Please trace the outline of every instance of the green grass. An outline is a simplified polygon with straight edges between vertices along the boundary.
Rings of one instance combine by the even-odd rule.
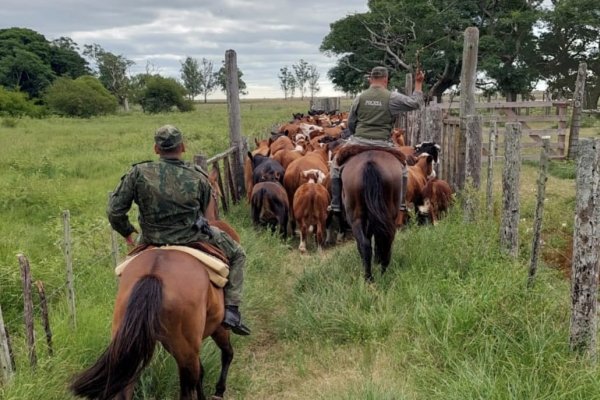
[[[559,270],[542,263],[534,290],[526,290],[527,264],[535,199],[536,165],[524,164],[521,179],[521,258],[512,261],[498,249],[498,210],[501,164],[495,172],[496,202],[495,219],[480,215],[475,223],[465,223],[458,207],[436,227],[411,227],[397,234],[392,264],[384,276],[375,268],[375,284],[368,285],[363,281],[359,257],[353,240],[319,254],[299,255],[296,240],[285,241],[251,226],[247,204],[237,205],[227,217],[240,234],[248,256],[243,312],[254,333],[248,338],[234,337],[235,356],[230,372],[227,394],[229,399],[493,399],[600,399],[600,370],[568,352],[570,286]],[[116,282],[111,265],[109,228],[104,215],[107,195],[132,162],[152,158],[152,131],[165,122],[180,126],[188,141],[188,158],[200,151],[210,155],[227,148],[227,120],[225,104],[199,105],[194,113],[147,116],[137,113],[85,120],[51,118],[44,120],[19,120],[16,127],[1,130],[0,166],[4,172],[0,177],[0,235],[0,301],[17,356],[17,372],[10,385],[0,388],[0,399],[68,399],[67,386],[71,376],[92,363],[108,343]],[[36,323],[39,366],[33,371],[28,366],[21,321],[22,308],[16,252],[24,252],[31,261],[34,279],[43,280],[49,293],[55,355],[48,356],[40,324]],[[544,227],[545,251],[564,248],[573,228],[574,180],[549,176]],[[264,136],[275,122],[289,119],[291,112],[307,110],[307,102],[242,102],[243,134]],[[160,350],[138,384],[136,400],[175,398],[179,385],[174,361]],[[70,327],[64,292],[61,212],[68,208],[71,213],[77,306],[77,329]],[[207,391],[212,392],[219,370],[219,353],[209,340],[202,351]]]

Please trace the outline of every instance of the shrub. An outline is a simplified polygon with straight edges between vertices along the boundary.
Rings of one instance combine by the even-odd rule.
[[[177,107],[181,111],[192,111],[193,105],[186,101],[184,97],[187,90],[173,78],[167,78],[157,75],[145,78],[144,82],[144,86],[139,95],[138,100],[145,112],[152,113],[166,112],[171,111],[172,107]]]
[[[73,80],[66,78],[59,78],[50,86],[45,95],[45,99],[50,109],[57,114],[72,117],[81,117],[88,118],[92,116],[113,113],[116,111],[118,104],[116,99],[100,82],[97,78],[90,76],[83,76]]]
[[[34,104],[28,97],[26,93],[10,91],[0,86],[0,116],[20,117],[24,116],[39,117],[43,115],[43,107]]]

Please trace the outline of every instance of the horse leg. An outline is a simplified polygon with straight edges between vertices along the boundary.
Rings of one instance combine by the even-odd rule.
[[[394,238],[385,236],[375,236],[375,255],[377,262],[381,265],[382,269],[382,275],[386,271],[388,266],[391,260],[392,246]]]
[[[129,384],[125,389],[116,396],[115,400],[129,400],[133,399],[134,389],[135,385],[135,381],[134,383]]]
[[[173,355],[177,362],[179,371],[180,383],[180,400],[194,400],[198,399],[203,400],[205,399],[201,384],[201,365],[198,355],[200,346],[193,348],[186,344],[181,343],[181,347],[173,350]]]
[[[216,386],[216,390],[212,400],[222,400],[226,389],[226,382],[228,374],[228,370],[233,358],[234,354],[233,348],[231,344],[229,331],[220,327],[211,337],[212,337],[214,341],[221,351],[221,371],[219,379]]]
[[[363,262],[365,280],[368,282],[372,282],[373,280],[371,262],[372,264],[372,250],[371,241],[366,237],[365,233],[362,228],[362,224],[359,218],[358,220],[354,221],[352,225],[352,230],[357,243],[358,250]]]

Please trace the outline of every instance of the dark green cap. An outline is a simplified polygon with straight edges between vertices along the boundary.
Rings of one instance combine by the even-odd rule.
[[[166,151],[175,149],[177,146],[183,142],[183,138],[182,134],[179,129],[172,125],[165,125],[156,130],[154,138],[156,143],[160,149]]]
[[[372,69],[370,75],[371,78],[379,78],[388,77],[388,71],[386,67],[381,66],[377,66]]]

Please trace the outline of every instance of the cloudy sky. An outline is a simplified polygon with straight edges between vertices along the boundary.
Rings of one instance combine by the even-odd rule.
[[[27,27],[45,35],[50,40],[67,35],[80,45],[95,43],[116,54],[122,54],[137,63],[131,70],[133,74],[144,71],[149,61],[161,75],[179,77],[180,62],[187,56],[210,59],[219,68],[227,49],[234,49],[237,54],[238,67],[242,70],[251,98],[282,97],[277,75],[281,67],[294,65],[301,59],[316,65],[320,73],[321,96],[335,95],[333,87],[327,78],[327,72],[336,61],[319,52],[319,46],[329,31],[329,24],[348,15],[367,10],[367,0],[305,0],[301,2],[286,0],[174,0],[167,1],[147,0],[10,0],[2,0],[0,11],[0,27]]]

